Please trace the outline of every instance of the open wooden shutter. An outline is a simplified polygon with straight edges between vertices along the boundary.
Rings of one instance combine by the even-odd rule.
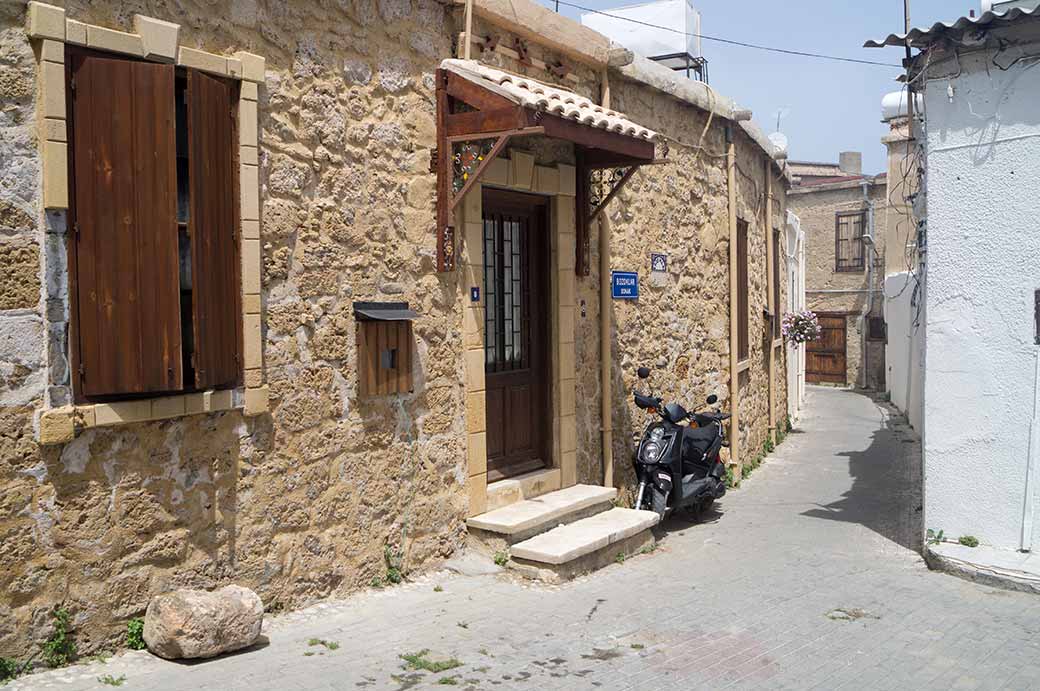
[[[190,220],[189,224],[192,252],[192,308],[194,329],[195,383],[198,389],[234,386],[241,379],[241,323],[237,203],[238,189],[236,152],[238,141],[233,111],[237,103],[237,86],[228,81],[191,69],[188,88]]]
[[[183,382],[178,273],[179,266],[176,209],[174,66],[74,54],[72,61],[73,122],[69,133],[74,159],[74,195],[72,213],[76,244],[75,325],[79,365],[76,380],[84,398],[181,390]]]
[[[749,323],[749,294],[748,239],[748,224],[742,220],[738,220],[737,247],[737,260],[738,270],[737,285],[738,293],[737,298],[738,320],[738,359],[742,361],[747,359],[750,354]]]

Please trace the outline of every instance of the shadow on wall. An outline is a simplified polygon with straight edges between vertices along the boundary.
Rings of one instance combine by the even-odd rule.
[[[871,398],[877,407],[879,418],[878,428],[873,432],[870,446],[862,451],[839,452],[836,456],[848,458],[848,469],[854,483],[840,500],[803,512],[805,516],[860,524],[899,545],[917,552],[921,552],[923,539],[921,452],[920,442],[900,412],[878,397],[857,391],[855,394]]]

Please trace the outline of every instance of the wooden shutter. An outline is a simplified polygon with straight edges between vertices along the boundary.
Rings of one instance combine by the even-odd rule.
[[[738,294],[737,298],[738,320],[738,360],[746,360],[749,356],[749,297],[748,274],[748,223],[739,219],[737,238],[737,257],[738,275],[737,280]]]
[[[774,229],[773,234],[773,250],[772,254],[773,268],[773,335],[774,339],[781,337],[781,316],[782,312],[781,301],[781,277],[780,248],[781,236],[780,231]]]
[[[179,268],[176,209],[174,66],[96,57],[78,53],[72,55],[72,123],[70,139],[74,165],[72,217],[75,235],[75,327],[79,368],[77,395],[92,397],[180,390],[183,384],[178,273]]]
[[[195,386],[200,389],[234,386],[239,380],[241,369],[241,330],[239,240],[237,211],[238,187],[236,151],[238,140],[233,113],[237,102],[237,86],[228,81],[191,69],[188,86],[190,233],[192,264],[192,310],[194,330]]]

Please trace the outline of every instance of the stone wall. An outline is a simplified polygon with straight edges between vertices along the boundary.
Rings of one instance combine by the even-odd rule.
[[[212,588],[232,581],[256,589],[270,609],[290,608],[366,586],[386,573],[385,552],[403,555],[406,570],[421,569],[454,552],[464,541],[467,506],[462,304],[459,275],[435,273],[434,177],[428,166],[435,139],[433,71],[458,33],[451,12],[433,0],[360,0],[325,3],[235,1],[225,13],[203,0],[169,3],[141,0],[64,2],[70,19],[128,31],[135,12],[181,24],[181,44],[225,55],[242,49],[266,57],[266,81],[259,93],[263,336],[265,379],[270,388],[271,414],[253,418],[231,411],[85,431],[68,445],[41,447],[35,442],[33,415],[45,403],[49,374],[65,353],[43,327],[53,289],[43,276],[61,274],[41,248],[49,237],[41,208],[35,114],[36,70],[21,4],[0,7],[0,296],[0,656],[24,657],[48,632],[48,613],[61,602],[70,610],[82,653],[118,644],[128,618],[142,614],[150,596],[177,586]],[[616,78],[614,106],[671,138],[669,163],[641,170],[609,210],[612,267],[640,271],[643,294],[638,302],[614,301],[612,349],[616,483],[628,483],[631,434],[643,425],[630,401],[637,365],[653,365],[659,392],[695,408],[710,392],[729,405],[728,218],[723,123],[716,117],[702,139],[707,114],[640,84]],[[750,223],[752,357],[744,379],[741,428],[746,450],[760,449],[768,431],[765,255],[765,154],[737,128],[740,215]],[[414,394],[372,398],[358,397],[353,300],[407,300],[416,311]],[[592,275],[579,279],[576,318],[578,481],[600,482],[599,297],[598,238],[592,233]],[[514,145],[534,152],[539,163],[572,162],[574,153],[567,143],[520,140]],[[594,98],[600,91],[599,74],[568,61],[580,80],[566,86]],[[784,351],[777,349],[777,419],[785,417]],[[487,60],[547,81],[550,77],[494,54]],[[668,273],[650,273],[649,252],[669,255]],[[557,56],[532,45],[532,56],[549,62]]]
[[[62,601],[70,609],[82,652],[116,642],[127,618],[141,614],[151,595],[181,584],[209,588],[232,581],[256,588],[269,608],[293,607],[366,585],[385,573],[384,548],[404,554],[406,568],[415,569],[452,553],[463,541],[466,504],[462,404],[461,312],[454,277],[435,274],[433,258],[433,175],[429,173],[429,151],[434,144],[433,68],[450,51],[451,21],[446,9],[432,0],[337,3],[260,3],[238,0],[226,14],[199,0],[173,4],[129,1],[64,3],[72,19],[128,31],[137,12],[182,24],[181,44],[223,54],[245,49],[267,57],[267,80],[260,92],[264,338],[266,377],[271,389],[271,415],[253,419],[231,412],[89,431],[63,447],[40,449],[33,440],[33,411],[43,401],[46,351],[41,322],[39,167],[34,123],[35,63],[25,32],[25,7],[7,2],[0,11],[0,226],[0,252],[5,268],[0,290],[0,482],[0,655],[21,656],[46,633],[49,608]],[[417,362],[415,394],[362,400],[357,397],[352,300],[405,299],[423,316],[415,323]]]

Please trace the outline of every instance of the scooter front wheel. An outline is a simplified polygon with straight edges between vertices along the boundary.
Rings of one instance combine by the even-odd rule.
[[[652,490],[652,494],[651,509],[660,516],[661,520],[664,519],[667,509],[667,495],[655,487]]]

